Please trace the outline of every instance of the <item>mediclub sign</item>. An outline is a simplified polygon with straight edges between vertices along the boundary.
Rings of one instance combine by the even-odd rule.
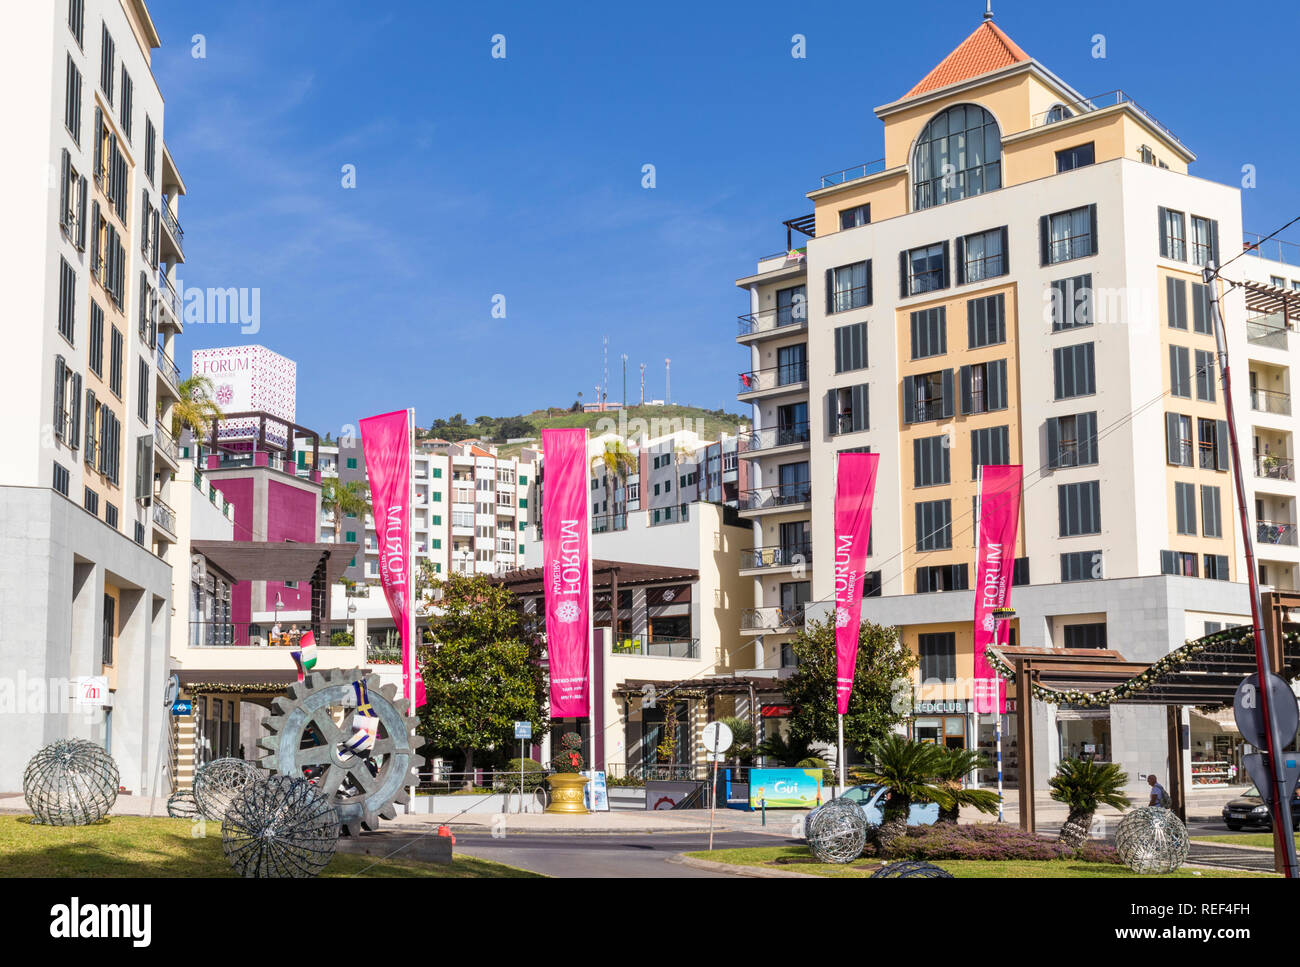
[[[779,769],[750,769],[749,794],[749,803],[752,809],[769,808],[812,808],[822,803],[822,769],[805,769],[783,768]]]

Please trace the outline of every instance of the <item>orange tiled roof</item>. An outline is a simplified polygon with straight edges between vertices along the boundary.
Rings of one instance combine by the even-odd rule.
[[[986,20],[903,97],[916,96],[945,86],[963,81],[1021,62],[1032,59],[1011,38],[990,20]]]

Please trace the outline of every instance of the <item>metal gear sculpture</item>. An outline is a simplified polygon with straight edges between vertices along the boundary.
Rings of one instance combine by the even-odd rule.
[[[33,823],[58,826],[85,825],[97,822],[105,817],[115,802],[119,788],[120,776],[115,761],[102,747],[83,739],[57,740],[39,750],[26,765],[23,778],[24,798],[34,814]]]
[[[201,766],[196,770],[193,782],[193,791],[199,816],[211,821],[221,821],[224,817],[226,810],[235,797],[259,778],[259,771],[256,765],[242,759],[226,757],[213,760]]]
[[[1147,806],[1135,809],[1121,821],[1117,829],[1115,845],[1121,860],[1134,872],[1163,874],[1177,870],[1186,860],[1189,849],[1189,840],[1186,828],[1177,815],[1167,808]]]
[[[287,693],[272,702],[272,715],[262,720],[269,733],[258,744],[268,751],[261,761],[262,767],[282,775],[310,780],[318,792],[336,809],[345,835],[377,829],[379,818],[395,819],[395,805],[409,803],[408,787],[417,783],[415,768],[425,760],[417,754],[416,717],[407,715],[407,700],[396,698],[396,685],[381,686],[377,674],[361,670],[326,669],[309,672],[303,681],[288,686]],[[359,722],[367,717],[359,707],[364,704],[378,721],[373,747],[359,752],[349,748]]]
[[[862,809],[853,801],[837,797],[815,810],[808,825],[806,837],[810,850],[818,860],[824,863],[847,864],[861,856],[867,840],[868,823]]]
[[[908,861],[888,863],[872,874],[870,878],[954,878],[953,875],[940,867],[925,861],[913,860]]]
[[[308,878],[317,876],[328,864],[334,855],[340,833],[339,812],[305,779],[273,774],[250,785],[231,802],[222,825],[222,850],[237,875],[247,878]]]

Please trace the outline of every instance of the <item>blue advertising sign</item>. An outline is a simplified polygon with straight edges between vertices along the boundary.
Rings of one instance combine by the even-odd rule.
[[[755,809],[761,808],[765,802],[766,808],[814,808],[822,803],[822,769],[777,768],[773,769],[751,769],[749,780],[749,805]]]
[[[192,700],[187,700],[177,699],[172,702],[171,707],[171,713],[176,716],[190,715],[192,711]]]
[[[609,811],[609,805],[606,778],[606,773],[602,771],[582,771],[580,774],[591,779],[583,788],[584,804],[590,811]]]

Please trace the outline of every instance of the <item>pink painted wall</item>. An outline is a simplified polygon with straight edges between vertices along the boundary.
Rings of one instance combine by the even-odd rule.
[[[212,484],[234,507],[233,539],[237,541],[248,541],[253,539],[254,498],[254,482],[251,477],[243,478],[226,478],[211,480]],[[231,605],[231,620],[237,624],[237,632],[244,633],[243,624],[251,620],[251,582],[241,581],[232,588]]]
[[[313,543],[318,540],[319,510],[317,493],[271,479],[268,483],[266,532],[268,541],[275,542],[291,540],[303,543]],[[282,582],[268,581],[266,585],[266,609],[273,609],[276,593],[281,594],[285,610],[309,610],[311,606],[311,591],[309,583],[300,581],[297,588],[286,588]]]

